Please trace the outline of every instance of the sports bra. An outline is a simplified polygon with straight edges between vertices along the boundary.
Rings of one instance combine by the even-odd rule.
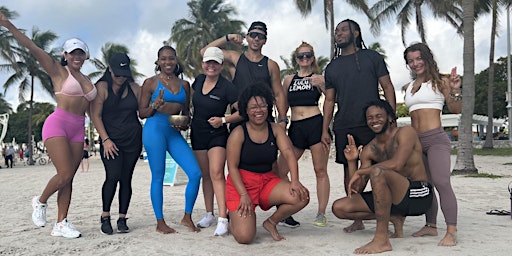
[[[300,77],[297,72],[292,79],[288,88],[287,99],[290,107],[301,106],[318,106],[318,102],[321,94],[318,88],[312,85],[310,80],[305,78],[310,77],[314,74],[311,74],[305,77]]]
[[[418,109],[426,109],[426,108],[442,110],[445,100],[444,96],[440,90],[433,90],[431,81],[426,82],[422,83],[421,87],[413,94],[411,93],[414,81],[412,81],[408,86],[405,93],[405,104],[408,108],[410,113],[411,112]]]
[[[64,82],[63,84],[60,92],[55,92],[55,94],[62,94],[68,96],[74,96],[79,97],[83,96],[85,98],[89,101],[93,101],[97,94],[97,90],[95,86],[93,84],[93,89],[87,93],[85,95],[80,84],[73,76],[67,66],[65,66],[65,67],[68,72],[68,76]]]

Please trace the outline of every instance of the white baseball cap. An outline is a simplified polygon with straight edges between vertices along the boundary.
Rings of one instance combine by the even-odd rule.
[[[84,42],[77,38],[71,38],[66,41],[63,46],[63,54],[72,52],[74,50],[79,49],[83,50],[86,54],[86,59],[89,59],[90,56],[89,51],[87,46]]]
[[[223,53],[221,49],[217,47],[210,47],[206,49],[203,55],[203,62],[206,62],[211,60],[215,61],[220,64],[222,64],[224,59],[224,57]]]

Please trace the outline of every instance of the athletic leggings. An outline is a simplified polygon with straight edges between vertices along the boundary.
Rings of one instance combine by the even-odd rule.
[[[126,152],[121,149],[118,151],[118,155],[114,158],[106,159],[104,156],[104,149],[101,145],[100,150],[101,158],[105,169],[106,177],[102,187],[102,205],[104,212],[110,212],[111,205],[116,192],[117,185],[119,182],[119,192],[118,196],[119,200],[119,214],[127,214],[132,194],[132,185],[131,183],[134,170],[136,163],[140,155],[140,150],[131,152]]]
[[[150,194],[155,215],[157,219],[163,219],[163,181],[165,172],[166,150],[171,156],[184,171],[188,177],[188,183],[185,190],[185,213],[191,214],[198,194],[201,177],[201,171],[193,152],[179,131],[170,126],[167,119],[168,115],[158,113],[152,117],[147,119],[143,129],[143,143],[147,153],[152,176]]]
[[[423,157],[427,172],[432,182],[432,184],[438,192],[440,201],[441,209],[444,215],[445,219],[447,225],[457,225],[457,213],[458,209],[457,204],[457,200],[451,185],[450,177],[451,173],[450,157],[451,153],[451,146],[450,141],[447,135],[441,127],[418,134],[423,150]],[[434,193],[431,209],[426,214],[426,219],[427,223],[437,224],[437,218],[438,206],[436,194]]]

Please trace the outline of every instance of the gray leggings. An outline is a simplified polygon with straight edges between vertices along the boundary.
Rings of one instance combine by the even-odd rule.
[[[423,149],[423,157],[427,172],[433,185],[436,189],[439,195],[441,209],[444,215],[445,219],[447,225],[457,225],[457,200],[456,198],[450,182],[451,168],[450,162],[451,146],[448,136],[443,129],[440,127],[419,134],[419,138]],[[432,206],[430,210],[426,212],[426,219],[427,223],[437,224],[438,201],[435,192],[433,197]]]

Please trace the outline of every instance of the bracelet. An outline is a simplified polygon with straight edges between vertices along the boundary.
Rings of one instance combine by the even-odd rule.
[[[228,34],[225,35],[226,42],[229,42],[230,41],[229,38]]]
[[[455,101],[459,101],[462,100],[462,95],[459,93],[450,93],[450,97]]]
[[[108,137],[104,139],[103,138],[102,143],[104,143],[109,140],[110,140],[110,137]]]
[[[289,122],[289,119],[287,118],[281,118],[283,119],[279,119],[278,123],[282,123],[282,122],[286,124],[290,123]]]
[[[222,124],[225,124],[226,122],[226,121],[225,117],[222,117],[221,120],[222,120]]]

